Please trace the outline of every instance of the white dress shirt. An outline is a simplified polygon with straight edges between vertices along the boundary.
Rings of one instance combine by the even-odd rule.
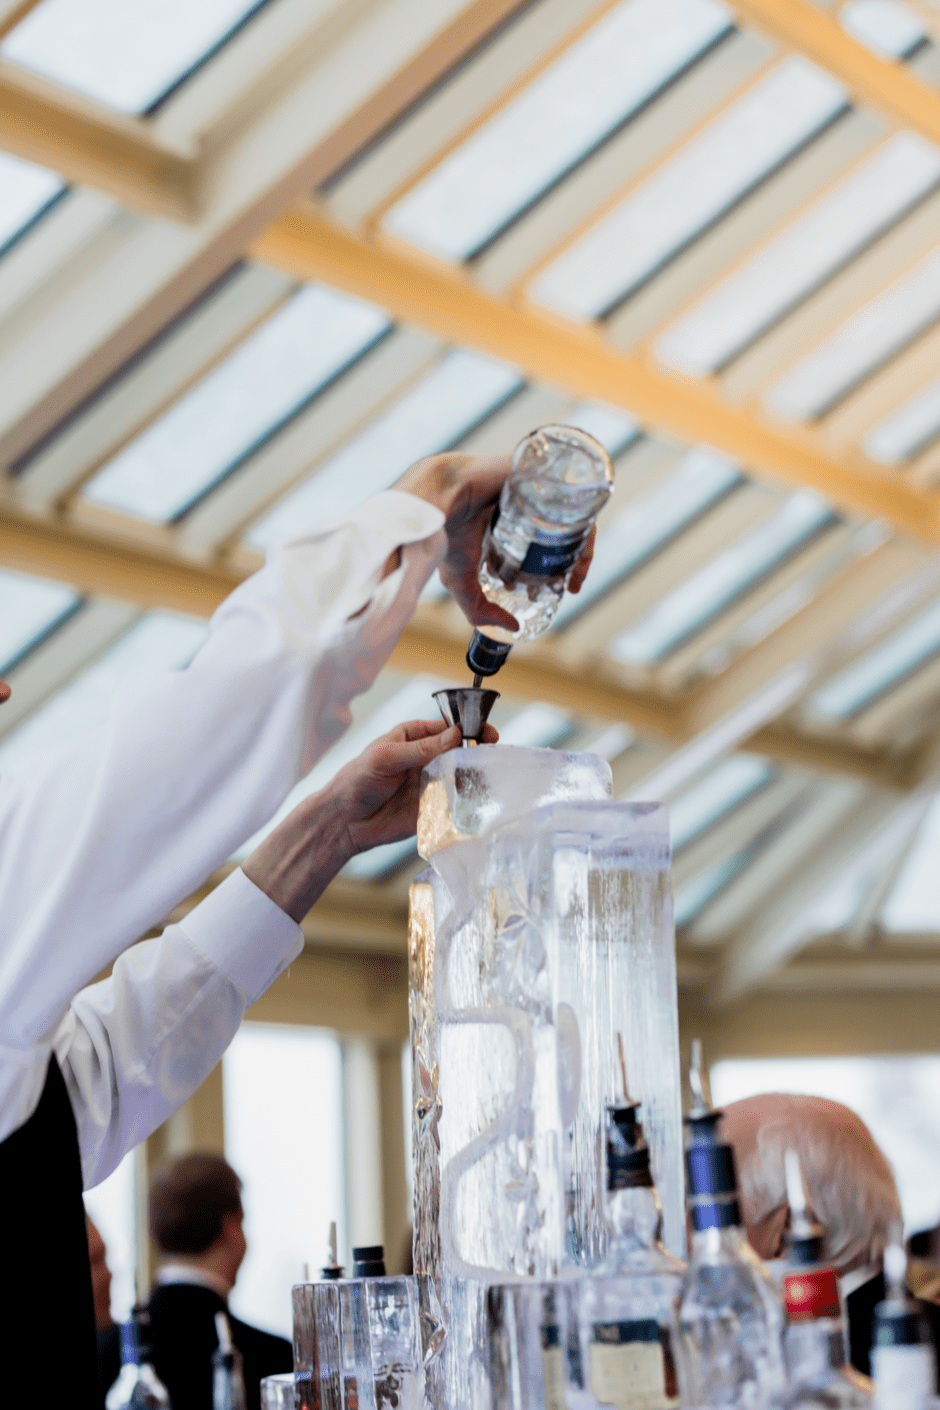
[[[128,946],[184,898],[272,816],[289,791],[348,727],[350,699],[371,685],[413,612],[420,591],[441,560],[445,544],[442,512],[410,494],[389,490],[334,524],[274,550],[265,567],[233,592],[213,616],[209,638],[185,671],[137,676],[122,688],[107,724],[41,761],[21,777],[0,779],[0,1141],[23,1125],[38,1104],[53,1049],[63,1070],[76,1117],[86,1189],[106,1178],[123,1156],[186,1100],[215,1066],[246,1010],[302,949],[301,929],[238,870],[177,925],[128,950]],[[380,581],[383,564],[401,546],[401,565]],[[116,959],[110,979],[89,982]]]

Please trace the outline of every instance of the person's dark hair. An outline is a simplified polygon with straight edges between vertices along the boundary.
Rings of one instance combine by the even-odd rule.
[[[199,1255],[209,1248],[222,1236],[224,1217],[229,1214],[242,1215],[241,1180],[222,1157],[206,1153],[195,1153],[166,1160],[152,1176],[149,1201],[149,1230],[160,1251],[165,1254]]]

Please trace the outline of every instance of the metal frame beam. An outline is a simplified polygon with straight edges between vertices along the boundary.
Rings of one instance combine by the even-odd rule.
[[[846,511],[887,519],[909,534],[935,542],[940,540],[940,514],[936,502],[898,482],[847,467],[811,448],[798,435],[788,435],[721,402],[712,391],[692,385],[610,347],[599,332],[577,328],[533,308],[492,296],[475,287],[467,276],[427,258],[344,231],[310,206],[290,211],[251,245],[252,256],[305,280],[319,279],[388,308],[394,316],[424,328],[445,340],[478,349],[517,364],[528,376],[582,396],[602,399],[639,417],[648,427],[693,442],[705,441],[741,460],[746,466],[787,484],[816,489]]]

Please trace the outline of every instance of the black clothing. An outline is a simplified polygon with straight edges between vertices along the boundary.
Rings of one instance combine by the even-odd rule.
[[[94,1355],[95,1335],[93,1292],[82,1194],[83,1184],[77,1132],[72,1108],[60,1067],[52,1055],[39,1105],[26,1123],[0,1143],[0,1207],[5,1211],[4,1262],[10,1273],[2,1327],[3,1401],[11,1406],[32,1404],[36,1394],[36,1376],[51,1373],[62,1378],[60,1387],[70,1406],[98,1410],[100,1399]]]
[[[156,1287],[150,1299],[152,1365],[169,1393],[172,1410],[212,1410],[212,1355],[218,1344],[214,1319],[215,1313],[227,1310],[223,1298],[212,1289],[190,1284],[170,1284]],[[260,1410],[260,1380],[265,1376],[294,1369],[291,1343],[246,1324],[229,1314],[232,1338],[244,1359],[247,1410]],[[98,1365],[102,1391],[106,1392],[117,1376],[120,1368],[120,1329],[109,1326],[98,1335]]]
[[[845,1300],[845,1313],[848,1323],[849,1349],[849,1360],[854,1367],[866,1375],[870,1375],[870,1352],[873,1336],[875,1307],[886,1298],[886,1286],[883,1273],[879,1273],[852,1291]],[[930,1301],[919,1304],[929,1322],[935,1346],[940,1347],[940,1306]]]

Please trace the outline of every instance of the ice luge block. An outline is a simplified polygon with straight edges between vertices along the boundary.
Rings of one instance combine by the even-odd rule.
[[[582,1266],[593,1266],[605,1256],[599,1155],[606,1106],[620,1089],[617,1035],[622,1035],[632,1094],[643,1100],[653,1167],[664,1206],[667,1242],[680,1253],[684,1249],[675,968],[667,820],[660,806],[612,803],[609,767],[595,756],[484,746],[445,754],[426,771],[419,823],[419,847],[432,864],[413,885],[411,900],[411,1018],[414,1067],[415,1270],[440,1278],[448,1326],[438,1404],[488,1404],[489,1390],[484,1358],[487,1286],[514,1278],[555,1279],[575,1250]]]

